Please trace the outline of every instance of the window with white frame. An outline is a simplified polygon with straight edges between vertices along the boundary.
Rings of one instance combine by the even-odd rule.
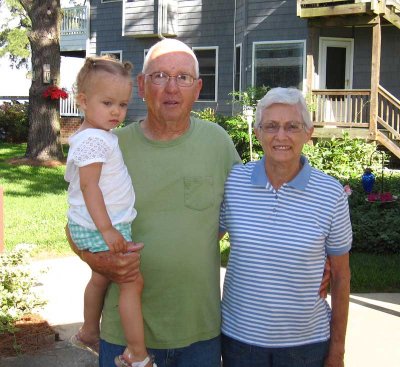
[[[122,61],[122,50],[111,50],[109,51],[101,51],[101,55],[108,55],[112,56],[116,59],[120,61]]]
[[[283,87],[295,87],[302,91],[303,89],[305,74],[305,41],[284,41],[280,42],[255,42],[253,45],[253,85],[256,87],[264,86],[272,88],[280,86]]]
[[[237,44],[235,50],[235,56],[234,85],[234,91],[237,92],[241,92],[241,70],[242,46],[241,44]]]
[[[217,101],[217,91],[218,85],[217,86],[218,75],[218,47],[193,47],[193,51],[198,59],[199,65],[199,69],[200,77],[203,83],[201,92],[198,101]]]

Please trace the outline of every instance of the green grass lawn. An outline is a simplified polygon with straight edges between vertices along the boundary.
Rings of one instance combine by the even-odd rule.
[[[7,159],[24,156],[26,144],[19,145],[0,143],[0,184],[4,191],[4,232],[6,249],[12,249],[16,244],[27,243],[36,245],[33,256],[44,257],[49,257],[70,254],[72,253],[65,239],[64,228],[66,220],[67,200],[66,195],[67,183],[63,180],[65,166],[52,168],[10,165],[6,163]]]
[[[38,258],[71,255],[72,253],[65,238],[64,227],[66,222],[67,200],[66,192],[67,184],[64,180],[65,166],[52,168],[21,166],[17,166],[6,163],[7,159],[24,156],[26,145],[0,143],[0,185],[4,190],[5,249],[12,249],[16,244],[23,243],[36,244],[36,249],[33,255]],[[400,254],[384,255],[375,255],[353,252],[350,257],[352,276],[352,292],[400,292]],[[221,249],[222,265],[226,266],[229,254],[229,243],[221,240]]]

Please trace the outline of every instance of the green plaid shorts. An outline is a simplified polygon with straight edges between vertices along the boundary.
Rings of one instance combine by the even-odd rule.
[[[98,230],[94,230],[86,228],[80,225],[69,219],[68,224],[69,229],[72,239],[76,245],[80,250],[87,250],[93,253],[97,252],[106,251],[110,251],[104,240],[101,234]],[[113,226],[123,235],[126,241],[132,241],[131,230],[131,223],[120,223]]]

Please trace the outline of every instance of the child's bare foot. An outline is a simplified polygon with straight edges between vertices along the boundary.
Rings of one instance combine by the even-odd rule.
[[[73,335],[70,340],[70,343],[74,346],[81,349],[89,351],[95,355],[98,356],[99,352],[99,340],[98,338],[92,339],[86,339],[86,338],[81,330],[79,330],[77,334]]]

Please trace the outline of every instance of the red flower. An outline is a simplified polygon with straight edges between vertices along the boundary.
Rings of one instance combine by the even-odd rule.
[[[64,89],[60,89],[59,87],[53,85],[46,88],[47,89],[43,92],[42,96],[47,99],[55,100],[59,100],[60,98],[64,99],[68,98],[68,94]]]
[[[370,202],[380,201],[381,202],[389,202],[393,201],[396,197],[395,197],[389,192],[385,192],[381,193],[372,193],[368,195],[367,200]]]
[[[394,197],[393,196],[390,192],[382,192],[380,196],[380,200],[383,202],[389,202],[393,201]]]

